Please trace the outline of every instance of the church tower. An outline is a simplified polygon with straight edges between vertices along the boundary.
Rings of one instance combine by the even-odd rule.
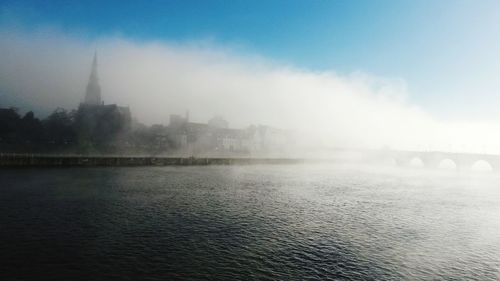
[[[97,53],[94,54],[94,55],[91,72],[88,84],[87,85],[85,99],[84,104],[89,105],[100,105],[102,104],[101,97],[101,89],[99,83],[97,69]]]

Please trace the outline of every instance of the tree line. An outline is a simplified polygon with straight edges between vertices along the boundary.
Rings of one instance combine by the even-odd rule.
[[[25,153],[70,153],[83,154],[106,153],[141,153],[156,154],[164,152],[172,147],[171,143],[158,141],[158,125],[149,127],[141,124],[130,126],[130,120],[126,120],[114,111],[109,111],[104,115],[97,114],[97,119],[93,117],[95,112],[87,112],[81,108],[69,111],[62,108],[58,108],[45,118],[41,119],[36,117],[32,110],[22,115],[17,108],[0,108],[0,152]]]

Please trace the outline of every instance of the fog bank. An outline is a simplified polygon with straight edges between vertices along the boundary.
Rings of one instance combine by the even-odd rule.
[[[304,144],[328,147],[355,147],[378,148],[387,146],[395,149],[434,150],[500,153],[500,127],[498,123],[460,123],[440,122],[422,109],[408,101],[409,92],[403,79],[378,77],[361,71],[345,75],[330,71],[317,72],[281,64],[254,54],[247,54],[208,42],[140,42],[117,36],[88,40],[52,30],[42,30],[27,32],[2,27],[0,31],[0,107],[20,104],[35,111],[48,112],[58,107],[75,108],[82,101],[94,51],[98,52],[100,82],[105,103],[115,103],[130,107],[135,119],[147,124],[159,123],[168,124],[168,115],[190,111],[192,121],[205,122],[216,114],[224,116],[232,127],[239,128],[254,124],[263,124],[295,131]]]

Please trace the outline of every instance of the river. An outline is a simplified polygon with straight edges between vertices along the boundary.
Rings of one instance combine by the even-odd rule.
[[[258,165],[236,166],[103,168],[29,169],[0,169],[0,280],[500,280],[500,174],[475,172],[462,174],[452,171],[432,171],[421,169],[384,168],[342,165]]]

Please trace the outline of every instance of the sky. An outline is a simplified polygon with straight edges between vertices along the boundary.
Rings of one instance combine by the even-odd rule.
[[[100,56],[101,83],[107,97],[134,107],[138,116],[150,123],[166,120],[167,113],[189,107],[200,120],[220,111],[227,117],[233,117],[233,124],[241,126],[254,120],[285,126],[289,125],[274,116],[275,108],[269,106],[260,114],[248,114],[249,118],[239,118],[236,112],[245,107],[255,113],[259,106],[272,100],[288,103],[289,112],[300,110],[294,104],[310,103],[311,109],[328,99],[339,99],[329,92],[343,91],[360,100],[350,102],[352,111],[371,112],[367,115],[335,116],[364,123],[368,119],[380,119],[379,129],[387,119],[417,120],[425,128],[444,125],[455,134],[468,126],[475,132],[493,131],[489,124],[500,123],[500,78],[500,2],[493,0],[474,1],[470,0],[413,1],[405,0],[355,1],[328,0],[295,1],[42,1],[0,1],[0,45],[3,64],[0,68],[3,74],[0,96],[9,101],[20,101],[49,109],[55,96],[63,107],[76,102],[85,85],[92,52],[97,49]],[[155,106],[133,97],[133,91],[162,92],[165,102],[173,101],[162,110],[146,110]],[[226,92],[241,91],[234,99],[240,106],[228,106],[214,100],[231,101]],[[208,114],[195,102],[201,98],[213,103]],[[394,115],[384,115],[379,105],[388,102]],[[368,125],[355,127],[358,135],[375,126],[367,121]],[[308,123],[333,116],[317,114],[316,118],[306,119]],[[261,98],[248,98],[271,89],[273,93]],[[345,107],[337,105],[324,111],[340,110]],[[150,94],[150,101],[160,98],[159,94]],[[247,88],[235,82],[240,80],[249,83]],[[393,125],[400,129],[411,122]],[[291,93],[300,88],[305,89],[291,97]],[[119,91],[128,95],[120,101]],[[204,85],[200,89],[188,84]],[[140,78],[144,83],[130,81]]]

